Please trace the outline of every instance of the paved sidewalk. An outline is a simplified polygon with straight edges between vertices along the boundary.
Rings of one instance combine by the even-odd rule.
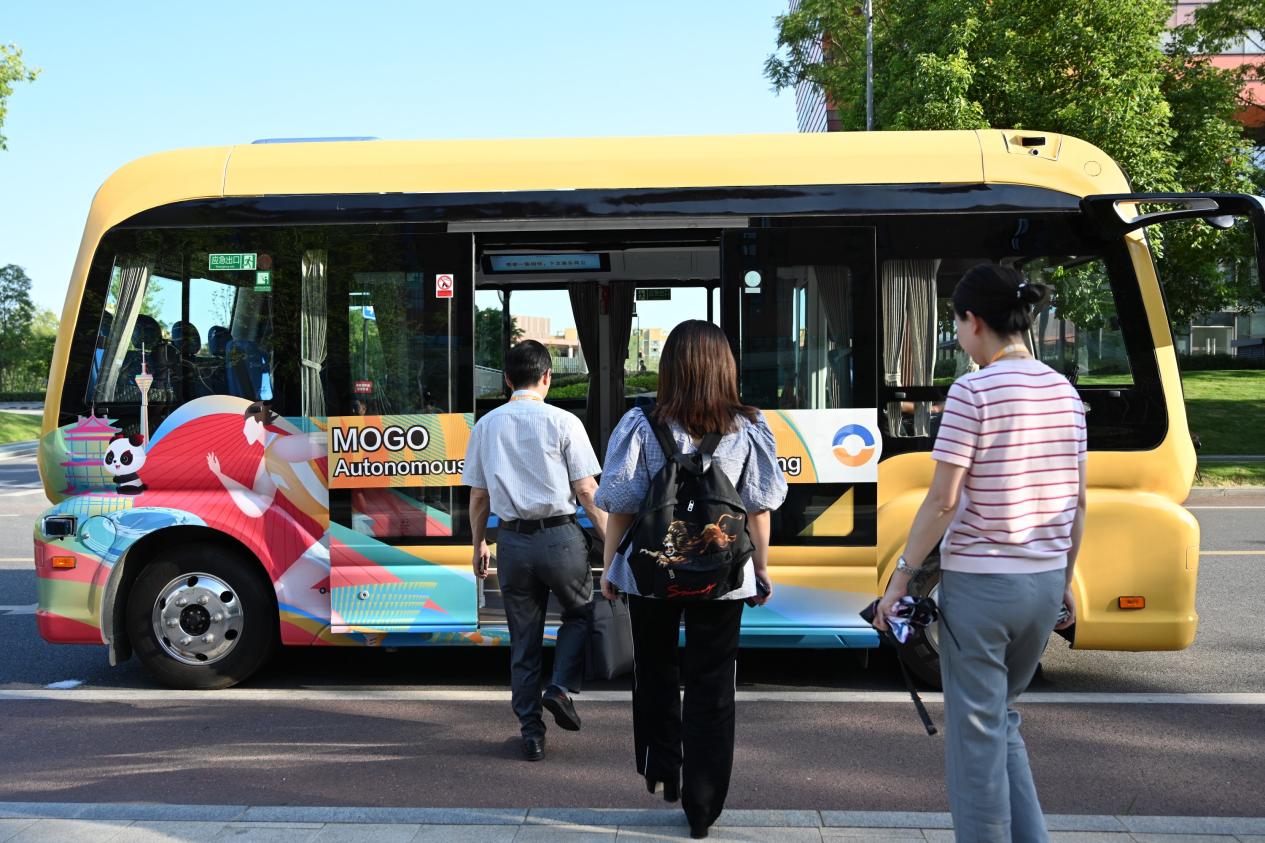
[[[460,809],[0,802],[0,843],[35,841],[157,843],[161,841],[277,841],[285,843],[377,841],[400,843],[428,841],[460,843],[571,843],[676,840],[689,838],[680,810],[566,809]],[[727,810],[713,829],[711,838],[724,841],[773,841],[825,843],[832,841],[953,841],[947,813],[778,810]],[[1197,841],[1235,841],[1265,843],[1265,818],[1052,815],[1048,818],[1053,841],[1134,841],[1150,843]]]

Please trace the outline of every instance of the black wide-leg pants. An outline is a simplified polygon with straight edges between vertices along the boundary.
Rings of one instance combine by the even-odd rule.
[[[682,806],[691,824],[713,824],[722,811],[730,783],[735,739],[735,674],[743,600],[719,600],[683,603],[631,596],[629,602],[634,641],[635,669],[633,698],[636,763],[639,774],[658,781],[681,782]],[[685,647],[678,648],[681,620],[685,622]],[[679,692],[684,683],[684,702]]]

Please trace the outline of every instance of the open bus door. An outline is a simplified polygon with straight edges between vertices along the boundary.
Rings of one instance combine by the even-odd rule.
[[[330,274],[329,346],[332,351],[330,391],[336,396],[329,417],[331,632],[383,637],[395,633],[464,633],[478,629],[478,589],[470,564],[468,493],[460,481],[474,409],[473,360],[473,234],[406,234],[372,239],[356,254],[330,255],[331,265],[351,269]]]
[[[1216,228],[1227,229],[1232,227],[1236,217],[1246,217],[1254,230],[1258,282],[1265,291],[1265,198],[1247,194],[1229,193],[1127,193],[1084,196],[1081,202],[1083,212],[1105,239],[1114,239],[1130,232],[1156,224],[1184,219],[1201,219]]]

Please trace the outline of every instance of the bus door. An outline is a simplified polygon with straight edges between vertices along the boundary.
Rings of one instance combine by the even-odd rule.
[[[738,364],[742,401],[761,409],[776,439],[779,464],[790,489],[784,505],[772,514],[772,546],[770,558],[778,595],[767,606],[745,610],[744,644],[784,646],[797,635],[804,646],[872,646],[876,638],[857,613],[874,597],[878,465],[882,447],[877,408],[877,335],[874,228],[865,227],[732,229],[724,234],[721,270],[724,321]]]
[[[329,392],[335,396],[329,419],[331,631],[380,637],[392,633],[470,632],[478,627],[477,585],[471,569],[468,490],[460,485],[465,451],[473,421],[473,235],[402,233],[365,236],[346,247],[346,254],[329,253]]]

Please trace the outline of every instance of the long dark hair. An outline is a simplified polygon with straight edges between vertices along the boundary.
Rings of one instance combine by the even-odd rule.
[[[692,436],[701,437],[711,433],[728,433],[736,430],[736,418],[741,415],[753,421],[759,411],[742,403],[738,394],[736,365],[728,340],[719,327],[707,321],[687,320],[677,325],[665,341],[660,360],[657,402],[652,412],[653,419],[660,423],[675,422]]]
[[[973,313],[998,334],[1004,336],[1026,332],[1032,324],[1033,310],[1048,298],[1050,287],[1044,284],[1029,282],[1018,270],[992,263],[983,263],[970,268],[957,283],[952,295],[953,308],[959,318],[964,318],[968,311]]]

